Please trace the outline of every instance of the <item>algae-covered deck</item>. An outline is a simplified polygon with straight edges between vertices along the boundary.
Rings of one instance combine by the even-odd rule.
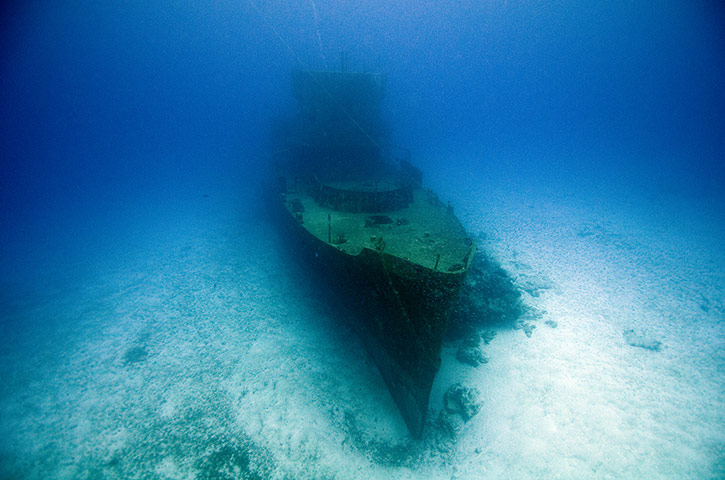
[[[307,193],[287,193],[285,206],[302,221],[305,228],[321,241],[332,245],[349,255],[358,255],[364,248],[379,249],[383,246],[386,253],[428,268],[444,272],[456,272],[466,268],[471,242],[464,229],[449,207],[441,203],[434,193],[416,187],[412,192],[413,200],[407,207],[374,213],[338,211],[321,206]]]

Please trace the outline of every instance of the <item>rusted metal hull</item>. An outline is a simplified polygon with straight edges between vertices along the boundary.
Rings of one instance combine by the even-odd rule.
[[[284,195],[277,194],[275,201],[281,218],[294,243],[300,244],[299,254],[321,275],[331,291],[340,296],[359,314],[351,325],[356,330],[381,374],[411,433],[416,438],[422,435],[431,389],[440,365],[440,355],[450,312],[456,301],[469,266],[456,272],[446,272],[419,265],[377,249],[365,247],[359,254],[349,254],[312,234],[284,205]]]

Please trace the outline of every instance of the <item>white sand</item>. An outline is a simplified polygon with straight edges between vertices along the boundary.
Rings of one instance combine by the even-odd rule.
[[[0,410],[0,478],[210,478],[356,478],[716,478],[725,476],[725,248],[725,227],[716,207],[695,198],[629,191],[572,191],[488,181],[485,188],[469,175],[451,171],[435,185],[472,232],[487,234],[483,247],[517,279],[545,279],[547,288],[525,302],[546,312],[529,339],[522,331],[503,327],[485,350],[491,362],[475,369],[458,363],[447,347],[430,406],[440,409],[443,392],[454,381],[478,387],[485,404],[454,444],[440,444],[431,439],[409,448],[405,428],[383,384],[355,337],[337,325],[342,310],[330,305],[285,251],[286,246],[264,220],[240,212],[240,199],[235,195],[191,198],[169,211],[164,209],[127,220],[137,226],[128,236],[119,235],[73,275],[77,259],[57,258],[56,268],[34,277],[34,283],[10,283],[12,272],[3,272]],[[629,328],[663,343],[659,353],[627,345],[621,333]],[[544,320],[556,320],[558,328],[546,326]]]

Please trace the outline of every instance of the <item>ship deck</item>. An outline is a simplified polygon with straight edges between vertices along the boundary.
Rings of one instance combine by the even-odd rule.
[[[310,195],[303,192],[287,193],[285,205],[292,215],[299,208],[304,228],[321,241],[329,244],[350,255],[358,255],[364,248],[379,249],[382,241],[386,253],[425,267],[443,272],[458,272],[466,268],[471,242],[464,229],[450,209],[441,203],[432,192],[417,188],[413,192],[413,201],[407,207],[388,212],[360,213],[338,211],[318,205]]]

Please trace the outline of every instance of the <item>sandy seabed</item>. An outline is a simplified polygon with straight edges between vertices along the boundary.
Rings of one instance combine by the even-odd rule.
[[[725,229],[717,205],[682,195],[603,190],[564,191],[549,187],[496,184],[485,188],[461,178],[446,198],[451,198],[465,226],[523,289],[524,302],[540,313],[530,338],[514,326],[497,325],[495,338],[484,348],[490,362],[475,368],[456,362],[454,345],[444,348],[443,365],[432,392],[430,417],[435,419],[448,385],[458,382],[480,389],[484,406],[454,442],[431,435],[412,443],[385,387],[355,336],[339,324],[343,310],[328,301],[262,214],[244,214],[237,195],[200,195],[173,210],[136,221],[135,234],[116,236],[93,255],[57,259],[46,251],[44,273],[26,277],[5,269],[0,307],[0,478],[75,479],[116,478],[462,479],[491,478],[721,478],[725,477]],[[659,352],[627,344],[623,332],[630,330],[661,342]]]

